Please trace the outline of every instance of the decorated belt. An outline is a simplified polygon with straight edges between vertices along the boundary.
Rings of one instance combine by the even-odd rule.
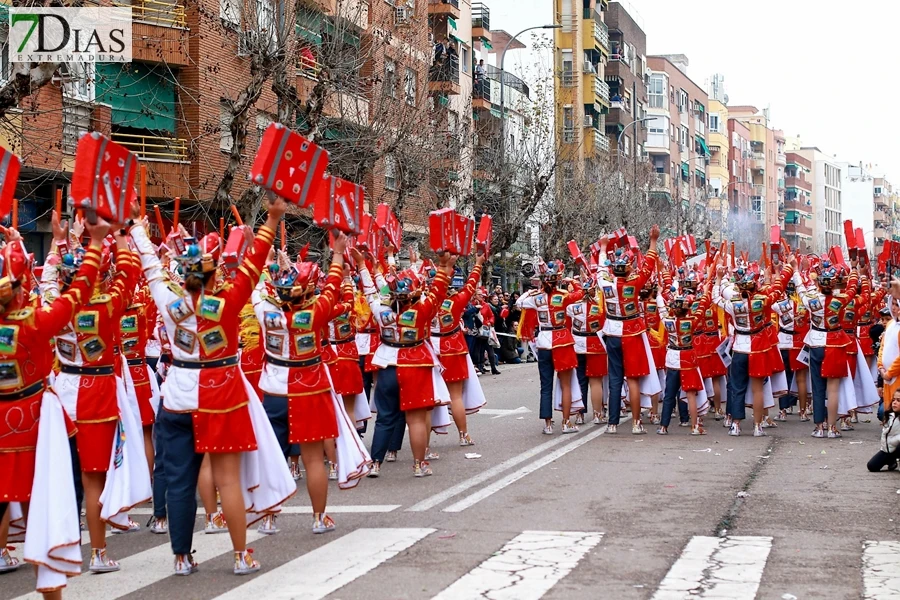
[[[171,355],[167,354],[161,354],[158,359],[160,363],[165,364],[170,364],[172,363],[172,359]]]
[[[736,328],[736,333],[742,335],[753,335],[758,334],[765,330],[768,324],[759,328],[751,330],[746,331],[738,330]]]
[[[573,336],[583,337],[587,337],[596,336],[598,332],[588,332],[574,331],[572,332]]]
[[[309,359],[303,360],[287,360],[271,356],[267,354],[266,357],[266,362],[273,365],[282,367],[293,368],[300,368],[314,366],[320,364],[322,361],[321,356],[315,356]]]
[[[139,358],[133,358],[127,359],[127,364],[130,366],[140,366],[146,364],[145,359],[143,358],[137,357]]]
[[[638,314],[631,316],[615,316],[607,313],[607,318],[617,321],[626,321],[636,319],[641,316]]]
[[[233,356],[220,359],[205,361],[187,361],[172,358],[171,365],[174,367],[188,369],[221,368],[219,367],[234,366],[239,364],[238,356]]]
[[[779,327],[779,329],[780,333],[789,334],[789,335],[793,335],[795,332],[791,330],[788,330],[782,327]]]
[[[363,330],[358,330],[357,334],[358,333],[373,334],[377,333],[377,330],[375,329],[361,329]]]
[[[849,335],[852,336],[856,336],[857,333],[855,329],[844,329],[844,332]]]
[[[45,389],[45,381],[41,380],[19,391],[0,393],[0,402],[4,402],[15,401],[27,398],[41,392]]]
[[[668,348],[669,350],[684,351],[689,351],[694,349],[693,346],[684,346],[686,347],[669,345]]]
[[[837,332],[844,331],[840,328],[828,329],[818,327],[814,325],[811,325],[811,329],[815,331],[824,332]]]
[[[544,326],[540,327],[540,331],[557,331],[562,330],[566,327],[563,325],[559,326],[548,327]]]
[[[430,336],[441,338],[452,336],[460,331],[460,327],[458,325],[450,331],[446,332],[432,332]]]
[[[413,342],[400,343],[394,341],[390,341],[382,339],[380,342],[389,347],[398,348],[409,348],[416,347],[422,345],[423,341],[421,340]]]
[[[719,336],[719,332],[717,331],[707,331],[709,332],[704,332],[704,334],[702,335],[709,336],[714,336],[718,337]]]
[[[344,339],[340,340],[329,340],[328,343],[331,344],[338,344],[336,345],[349,343],[355,341],[355,339],[351,337],[351,338]]]
[[[115,373],[115,367],[111,365],[109,366],[97,366],[89,367],[79,366],[61,365],[61,371],[62,373],[85,376],[85,375],[90,376],[111,375]]]

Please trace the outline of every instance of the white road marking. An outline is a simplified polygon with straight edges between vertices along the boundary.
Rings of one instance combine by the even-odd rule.
[[[499,551],[437,595],[433,600],[539,600],[558,582],[574,569],[578,563],[604,537],[602,532],[571,532],[525,531],[504,545]]]
[[[587,434],[580,434],[573,441],[527,465],[499,480],[467,496],[458,502],[443,509],[443,512],[460,512],[472,506],[524,477],[583,445],[604,434],[607,428],[603,427],[594,430]],[[567,440],[567,436],[561,436],[557,443]]]
[[[549,449],[568,441],[570,437],[561,435],[557,438],[534,447],[495,466],[456,485],[431,496],[410,507],[405,511],[419,512],[426,511],[468,490],[496,477],[505,471]],[[577,442],[585,434],[582,432],[574,436]],[[631,418],[623,418],[620,423],[625,423]],[[597,431],[587,435],[598,435]],[[606,431],[604,426],[601,431]]]
[[[693,600],[701,598],[739,600],[754,600],[757,592],[772,544],[772,538],[759,536],[729,536],[724,538],[700,536],[694,536],[688,543],[661,583],[651,600]]]
[[[273,570],[264,572],[251,581],[235,588],[220,596],[215,600],[245,600],[249,598],[264,598],[268,600],[318,600],[339,589],[405,550],[436,530],[425,528],[389,528],[369,529],[363,528],[354,531]]]
[[[490,416],[493,415],[493,419],[501,418],[507,416],[518,414],[532,413],[532,411],[525,406],[514,409],[489,409],[483,408],[479,410],[477,414]]]
[[[145,551],[120,559],[116,556],[115,547],[109,549],[110,557],[117,560],[121,566],[121,571],[97,575],[88,573],[85,566],[81,576],[69,580],[63,594],[66,600],[114,600],[156,583],[174,574],[174,558],[171,545],[167,542]],[[232,542],[228,534],[206,535],[195,531],[192,546],[196,551],[194,558],[201,565],[209,561],[218,560],[222,568],[231,567]],[[247,543],[250,544],[264,536],[255,530],[247,530]],[[36,593],[31,593],[14,600],[40,600],[42,596]],[[228,558],[221,558],[222,554],[227,554]],[[159,539],[167,539],[160,535]]]
[[[864,600],[895,600],[900,598],[900,542],[894,541],[866,541],[863,545],[863,574]]]
[[[349,513],[386,513],[399,509],[402,505],[339,505],[335,506],[328,506],[326,511],[330,514]],[[312,506],[283,506],[280,513],[281,515],[313,514]],[[129,512],[130,515],[152,515],[152,508],[137,508]],[[203,508],[199,506],[197,514],[200,515],[204,514]]]

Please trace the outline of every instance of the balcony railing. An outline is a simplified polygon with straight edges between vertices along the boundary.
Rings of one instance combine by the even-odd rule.
[[[185,161],[187,157],[187,140],[178,138],[170,138],[151,135],[141,135],[127,134],[112,132],[111,137],[112,141],[116,142],[143,159],[160,161],[177,162]]]
[[[671,188],[670,181],[670,175],[666,173],[652,173],[651,178],[650,187],[651,191],[655,191],[670,192]]]
[[[785,186],[788,188],[794,188],[803,190],[807,191],[811,191],[812,189],[811,183],[803,179],[796,177],[787,177],[784,181]]]
[[[478,99],[485,100],[488,102],[492,102],[491,89],[491,85],[489,80],[485,78],[475,79],[473,86],[473,99]]]
[[[132,11],[132,18],[137,21],[141,21],[156,25],[171,27],[186,27],[185,7],[173,1],[159,0],[136,0],[129,2],[122,0],[114,0],[112,5],[122,7],[130,7]]]
[[[563,128],[563,143],[574,143],[576,139],[575,131],[573,127],[569,126]]]
[[[561,83],[562,87],[574,87],[576,83],[576,75],[574,71],[568,70],[563,70],[561,74]]]
[[[604,100],[608,103],[610,98],[609,91],[609,85],[599,77],[595,75],[594,80],[594,95]]]
[[[879,210],[877,210],[873,212],[873,219],[876,221],[882,222],[886,222],[887,220],[887,213],[884,213],[886,212]]]
[[[429,80],[435,82],[451,82],[455,84],[460,84],[460,79],[459,58],[455,55],[445,55],[442,62],[432,65],[429,71]]]
[[[439,5],[443,4],[445,5],[449,5],[459,10],[459,0],[429,0],[429,5]]]
[[[778,189],[781,189],[779,190],[785,189],[785,179],[783,178],[779,178],[777,181]]]
[[[502,71],[497,67],[489,65],[486,68],[486,78],[497,81],[506,86],[519,92],[527,97],[530,95],[530,90],[527,84],[520,78],[508,72]],[[572,83],[574,86],[574,78]]]
[[[755,196],[764,197],[765,195],[765,186],[763,185],[753,185],[752,188],[753,193]]]
[[[472,3],[472,29],[481,28],[487,31],[490,31],[490,11],[488,7],[480,2]]]
[[[593,37],[600,45],[600,46],[609,51],[610,47],[610,43],[608,29],[607,25],[601,21],[599,22],[595,20],[593,23]]]
[[[610,144],[609,139],[605,134],[599,130],[594,130],[594,143],[595,151],[609,152],[610,148]]]

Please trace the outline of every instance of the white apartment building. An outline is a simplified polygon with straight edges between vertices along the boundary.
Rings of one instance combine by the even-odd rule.
[[[849,219],[853,221],[854,228],[859,228],[863,230],[869,255],[872,256],[875,246],[875,217],[874,188],[875,178],[871,172],[861,163],[857,165],[846,163],[840,163],[842,178],[841,186],[842,204],[842,219]]]
[[[826,252],[833,246],[845,247],[843,232],[842,203],[842,163],[815,147],[802,147],[795,152],[812,162],[812,171],[810,175],[812,180],[813,244],[814,251],[821,254]]]

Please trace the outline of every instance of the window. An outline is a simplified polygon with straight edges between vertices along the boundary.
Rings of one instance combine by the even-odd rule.
[[[83,102],[93,102],[95,99],[95,89],[94,85],[95,75],[95,68],[93,64],[82,62],[61,63],[58,71],[59,75],[62,79],[63,96],[68,99]]]
[[[277,47],[277,34],[274,26],[275,20],[275,8],[272,0],[256,0],[256,11],[258,38],[260,40],[258,46],[260,50],[266,49],[270,52],[274,52]]]
[[[461,48],[460,58],[461,62],[461,69],[463,73],[468,73],[470,68],[470,59],[469,57],[470,53],[469,49],[466,45],[462,45]]]
[[[232,118],[230,110],[228,106],[223,103],[220,106],[220,151],[229,152],[233,149],[233,140],[230,128]]]
[[[74,154],[81,133],[88,131],[91,123],[91,110],[89,106],[75,102],[72,103],[64,101],[63,108],[63,152],[69,154]]]
[[[7,33],[4,27],[4,31],[0,31],[0,83],[8,81],[10,76],[10,69],[8,49],[8,42]]]
[[[685,113],[689,104],[688,93],[683,89],[679,91],[678,98],[678,108],[680,113]]]
[[[664,117],[655,117],[653,121],[650,121],[649,125],[648,134],[660,134],[665,135],[667,132],[668,126],[667,128],[668,120]]]
[[[737,177],[739,173],[738,164],[737,160],[732,160],[732,169],[731,174],[736,177]]]
[[[383,94],[395,99],[397,98],[396,62],[389,58],[385,58],[385,74],[383,86]]]
[[[689,130],[687,126],[682,125],[680,128],[680,133],[679,142],[683,148],[688,146],[688,142],[690,138]]]
[[[574,108],[570,105],[563,107],[563,143],[574,143],[575,139],[574,122]]]
[[[709,128],[710,132],[719,132],[719,113],[709,113]]]
[[[264,133],[269,124],[275,121],[275,116],[269,113],[261,112],[257,112],[256,119],[256,127],[258,139],[261,142]]]
[[[227,25],[235,27],[240,25],[240,5],[238,0],[219,0],[220,10],[220,19]]]
[[[624,137],[623,135],[624,151],[624,155],[626,156],[630,156],[631,142],[629,135],[625,135]]]
[[[676,138],[676,131],[674,123],[673,122],[670,126],[670,136],[671,140],[675,140]]]
[[[666,77],[662,74],[653,74],[650,79],[650,83],[648,88],[649,100],[649,104],[650,108],[668,108],[668,105],[666,95]]]
[[[387,155],[384,160],[385,188],[389,190],[398,191],[397,168],[396,160],[392,155]]]
[[[409,105],[414,106],[416,102],[417,88],[417,74],[413,69],[407,68],[405,73],[404,86],[404,96],[405,102]]]

